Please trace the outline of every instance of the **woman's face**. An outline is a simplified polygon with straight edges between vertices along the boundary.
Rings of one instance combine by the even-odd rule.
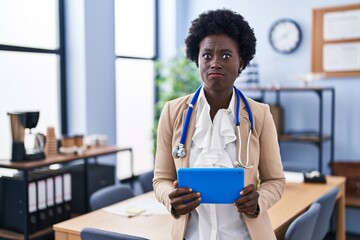
[[[240,68],[242,68],[243,62],[239,55],[238,47],[235,41],[226,35],[224,34],[218,34],[216,35],[210,35],[206,37],[200,42],[199,49],[199,54],[198,59],[200,76],[204,84],[204,88],[213,91],[232,91],[234,81],[235,81],[239,73]]]

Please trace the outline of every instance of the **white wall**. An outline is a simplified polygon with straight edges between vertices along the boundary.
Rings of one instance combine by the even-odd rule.
[[[68,0],[66,3],[66,23],[67,85],[68,92],[67,99],[69,125],[68,126],[70,134],[83,134],[87,135],[96,134],[103,134],[107,135],[109,144],[116,144],[115,120],[115,75],[114,20],[114,4],[113,0],[96,1],[97,0],[82,0],[74,1]],[[100,158],[113,163],[114,163],[114,156]]]

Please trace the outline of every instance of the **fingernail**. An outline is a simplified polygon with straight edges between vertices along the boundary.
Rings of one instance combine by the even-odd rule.
[[[243,191],[242,192],[241,190],[240,195],[243,195]]]
[[[197,192],[197,196],[200,196],[200,192]]]
[[[189,188],[189,191],[192,192],[192,188]]]

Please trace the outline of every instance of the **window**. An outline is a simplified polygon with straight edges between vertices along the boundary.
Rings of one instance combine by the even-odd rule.
[[[38,124],[34,131],[46,134],[46,127],[53,126],[56,130],[58,135],[61,131],[66,131],[66,121],[61,121],[60,117],[65,117],[65,110],[62,115],[60,109],[66,107],[61,101],[64,88],[64,62],[63,31],[61,31],[63,24],[63,0],[0,0],[0,123],[0,136],[1,140],[0,149],[0,159],[11,159],[11,140],[10,120],[6,112],[23,111],[40,111],[40,116]]]
[[[154,159],[152,133],[153,129],[155,89],[154,80],[155,76],[154,69],[154,61],[157,57],[156,37],[157,27],[156,21],[157,1],[129,0],[115,0],[115,34],[116,68],[116,80],[117,142],[118,146],[132,147],[134,156],[134,174],[137,175],[143,173],[152,169]],[[118,171],[117,176],[121,179],[131,177],[130,164],[129,158],[123,153],[118,153]]]

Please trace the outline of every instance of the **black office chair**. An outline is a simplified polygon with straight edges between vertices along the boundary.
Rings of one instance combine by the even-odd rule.
[[[146,240],[146,238],[139,237],[137,236],[133,236],[125,234],[112,232],[98,229],[92,228],[85,228],[80,232],[81,240]]]
[[[134,194],[130,188],[126,186],[120,185],[111,185],[98,190],[91,195],[90,198],[90,209],[93,211],[121,201],[134,197]]]
[[[139,176],[139,181],[141,186],[144,193],[151,191],[153,191],[153,182],[152,182],[154,175],[153,171],[152,171],[145,173]]]
[[[339,191],[338,187],[334,187],[327,193],[315,201],[315,202],[320,204],[321,206],[320,212],[315,227],[316,230],[313,235],[312,240],[321,240],[325,238],[329,229],[331,217],[332,215],[336,200],[336,197]]]
[[[312,239],[313,234],[315,229],[315,224],[318,218],[320,210],[321,207],[319,203],[313,203],[308,210],[296,218],[290,225],[287,230],[285,234],[284,240],[299,240]]]

